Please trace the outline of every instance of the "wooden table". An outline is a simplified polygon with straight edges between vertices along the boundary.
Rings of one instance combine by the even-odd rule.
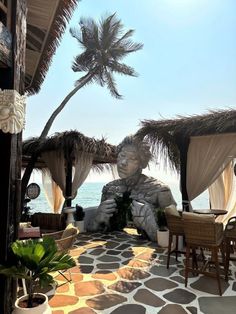
[[[216,216],[223,215],[227,214],[227,211],[226,210],[218,209],[206,209],[200,210],[202,209],[200,209],[193,210],[193,213],[202,214],[212,214]]]

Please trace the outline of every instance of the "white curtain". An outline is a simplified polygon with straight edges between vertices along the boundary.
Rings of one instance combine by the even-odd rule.
[[[93,155],[91,154],[82,152],[77,158],[74,168],[74,174],[72,182],[72,198],[74,199],[76,196],[78,188],[80,187],[87,177],[92,166],[93,159]]]
[[[236,154],[236,134],[221,134],[219,135],[199,136],[195,137],[191,137],[188,151],[187,162],[187,178],[186,180],[188,196],[190,201],[194,199],[209,187],[223,171]]]
[[[42,157],[45,162],[47,166],[50,171],[52,179],[58,184],[61,189],[63,193],[64,198],[65,196],[66,177],[65,168],[65,164],[64,153],[62,152],[49,151],[42,154]]]
[[[54,213],[60,213],[64,202],[64,198],[62,192],[62,191],[58,185],[53,180],[49,171],[49,170],[42,172],[42,181],[45,194],[48,202],[51,208]]]
[[[223,172],[209,188],[210,201],[211,203],[212,208],[220,209],[224,209],[228,212],[226,215],[218,216],[216,221],[226,223],[228,219],[232,216],[236,215],[236,179],[234,173],[234,161],[233,161],[228,164],[228,165]]]
[[[52,179],[58,184],[62,191],[64,197],[65,197],[66,181],[66,176],[65,161],[63,152],[49,151],[51,152],[46,152],[42,154],[42,157],[50,171]],[[72,199],[76,198],[77,191],[86,178],[92,166],[93,159],[93,155],[89,153],[81,152],[76,158],[73,168],[72,191]]]

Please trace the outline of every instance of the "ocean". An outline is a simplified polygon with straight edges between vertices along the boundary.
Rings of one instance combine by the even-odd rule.
[[[98,206],[100,203],[102,188],[107,183],[101,182],[85,182],[79,189],[76,198],[72,202],[72,206],[78,204],[84,208],[94,206]],[[41,192],[38,198],[30,201],[28,205],[31,209],[31,213],[38,212],[51,212],[51,209],[48,203],[45,195],[41,185],[39,184],[41,188]],[[192,202],[193,208],[202,209],[209,207],[208,196],[208,192],[205,192],[202,194]],[[169,186],[172,192],[174,198],[177,203],[177,208],[182,208],[181,203],[181,194],[179,190],[178,183],[176,182],[166,182]]]

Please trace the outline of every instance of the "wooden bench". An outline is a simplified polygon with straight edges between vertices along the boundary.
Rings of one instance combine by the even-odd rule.
[[[66,223],[64,215],[51,213],[43,213],[39,212],[41,213],[34,213],[31,217],[31,225],[34,226],[39,226],[40,228],[41,233],[55,232],[57,231],[64,230],[66,226]]]

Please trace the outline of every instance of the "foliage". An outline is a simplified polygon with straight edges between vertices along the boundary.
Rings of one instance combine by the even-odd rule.
[[[144,46],[139,43],[135,43],[131,40],[134,30],[129,30],[124,33],[121,21],[117,18],[115,13],[101,19],[100,23],[96,23],[93,19],[89,18],[88,19],[82,18],[80,21],[80,29],[74,28],[70,29],[72,36],[76,38],[84,50],[81,54],[75,57],[72,69],[76,72],[89,72],[93,74],[90,82],[96,82],[102,86],[107,86],[112,96],[118,98],[122,98],[117,89],[114,78],[112,73],[117,73],[132,76],[137,76],[137,74],[132,67],[126,65],[120,62],[124,57],[133,52],[140,50]]]
[[[33,294],[38,283],[41,287],[45,287],[54,282],[54,280],[50,273],[55,271],[68,269],[73,266],[75,266],[75,262],[71,256],[62,252],[59,253],[54,239],[50,237],[46,237],[39,240],[31,240],[31,239],[20,241],[18,240],[12,243],[11,248],[15,258],[15,265],[7,267],[0,264],[0,273],[8,277],[25,279],[26,283],[27,291],[29,295],[28,302],[28,308],[32,307]]]
[[[85,215],[85,212],[83,211],[83,207],[82,207],[77,204],[76,205],[76,210],[74,214],[74,217],[75,221],[82,221]]]
[[[113,214],[113,215],[110,219],[110,226],[111,230],[123,230],[123,228],[127,226],[127,222],[132,219],[131,206],[132,200],[130,197],[130,192],[124,192],[122,196],[117,195],[115,198],[115,199],[117,206],[117,212]]]
[[[156,215],[157,220],[157,224],[159,228],[160,231],[166,230],[167,226],[167,222],[165,214],[165,208],[157,208]]]

